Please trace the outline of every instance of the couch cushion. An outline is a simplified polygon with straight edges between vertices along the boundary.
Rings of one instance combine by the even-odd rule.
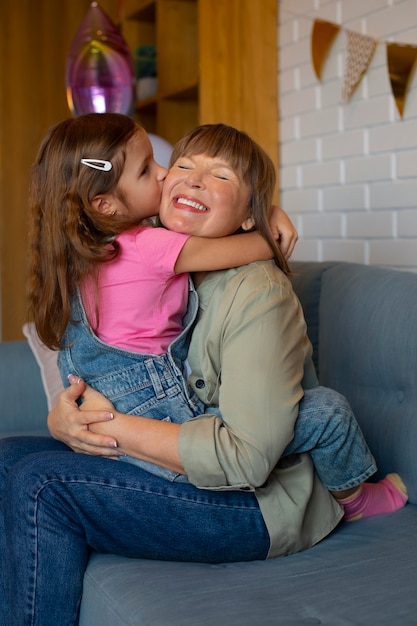
[[[217,565],[136,560],[110,555],[92,555],[85,577],[80,626],[112,626],[116,624],[168,626],[212,626],[216,624],[231,626],[275,625],[296,626],[311,624],[370,626],[415,625],[417,613],[417,596],[415,592],[417,579],[416,541],[417,506],[409,505],[397,513],[340,525],[333,534],[308,551],[268,561]]]
[[[320,380],[322,384],[336,389],[345,395],[350,402],[367,441],[377,460],[380,476],[393,471],[400,473],[409,491],[410,500],[417,504],[417,471],[416,452],[417,430],[417,329],[416,322],[417,300],[417,274],[347,263],[340,263],[328,268],[323,272],[321,282],[319,347]]]
[[[12,433],[23,434],[28,432],[47,433],[47,426],[46,421],[48,409],[38,365],[26,341],[0,342],[0,381],[2,381],[1,392],[1,405],[0,436],[8,436]]]
[[[319,344],[319,311],[321,288],[321,281],[323,272],[335,264],[330,262],[321,263],[301,262],[293,262],[291,266],[292,275],[290,277],[294,289],[302,305],[308,329],[308,334],[313,347],[313,360],[318,377],[319,375],[319,358],[318,354]]]

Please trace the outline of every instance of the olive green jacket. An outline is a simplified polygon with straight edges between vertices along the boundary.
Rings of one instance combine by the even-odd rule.
[[[208,274],[198,289],[200,302],[199,319],[192,337],[188,358],[191,371],[189,382],[205,405],[219,407],[222,417],[207,413],[181,425],[179,441],[180,457],[190,482],[202,489],[254,491],[270,535],[270,558],[307,549],[323,538],[337,525],[343,514],[341,508],[318,480],[308,453],[279,461],[291,438],[303,389],[318,385],[311,358],[312,348],[307,336],[303,312],[289,280],[272,262],[255,263],[239,268]]]

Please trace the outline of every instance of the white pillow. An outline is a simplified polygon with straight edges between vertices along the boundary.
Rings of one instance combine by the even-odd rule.
[[[51,350],[44,345],[39,338],[34,323],[25,323],[22,330],[26,338],[36,360],[40,368],[42,381],[47,399],[48,411],[55,406],[58,397],[60,393],[64,388],[59,371],[57,363],[58,351]]]

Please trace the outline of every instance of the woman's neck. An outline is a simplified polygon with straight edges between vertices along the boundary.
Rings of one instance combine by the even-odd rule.
[[[196,288],[198,288],[201,283],[205,277],[206,277],[209,272],[207,271],[201,271],[199,272],[194,272],[192,275],[193,281]]]

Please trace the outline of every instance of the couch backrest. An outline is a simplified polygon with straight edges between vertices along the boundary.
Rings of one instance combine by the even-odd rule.
[[[7,436],[11,434],[39,432],[47,434],[46,418],[48,413],[46,397],[44,391],[39,367],[27,342],[23,341],[13,341],[9,342],[0,342],[0,397],[1,401],[0,436]]]
[[[410,501],[417,502],[417,274],[350,263],[312,263],[294,263],[293,284],[303,306],[315,354],[315,359],[321,384],[338,390],[348,398],[379,466],[379,476],[395,471],[401,475],[409,490]]]

